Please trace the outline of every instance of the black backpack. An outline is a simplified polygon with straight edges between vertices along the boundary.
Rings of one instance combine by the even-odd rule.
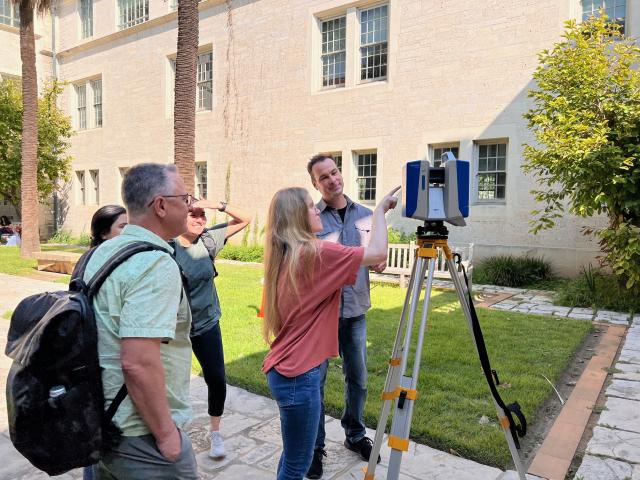
[[[90,250],[81,257],[75,270],[68,291],[49,292],[30,296],[20,302],[12,315],[5,354],[14,360],[7,379],[6,395],[10,438],[16,449],[36,467],[50,475],[58,475],[72,469],[97,463],[104,449],[117,445],[121,432],[111,419],[128,393],[124,384],[106,411],[97,346],[97,328],[91,301],[105,280],[115,268],[137,253],[155,250],[169,251],[151,243],[138,242],[121,249],[101,267],[86,285],[82,279],[87,263],[95,249]]]

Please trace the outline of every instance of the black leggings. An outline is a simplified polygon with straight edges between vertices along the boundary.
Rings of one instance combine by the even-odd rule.
[[[226,384],[223,348],[219,323],[208,330],[196,336],[191,337],[192,347],[193,351],[201,366],[204,378],[208,388],[208,414],[211,416],[222,416],[224,408],[224,404],[226,396]]]

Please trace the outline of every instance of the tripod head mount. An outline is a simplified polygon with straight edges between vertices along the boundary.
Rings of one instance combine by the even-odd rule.
[[[426,220],[423,225],[417,227],[416,235],[418,240],[423,240],[448,239],[448,235],[449,231],[445,225],[443,220]]]

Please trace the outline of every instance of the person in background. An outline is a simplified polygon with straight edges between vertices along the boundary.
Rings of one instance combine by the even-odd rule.
[[[355,283],[360,267],[378,265],[387,258],[387,234],[385,213],[396,205],[395,189],[382,199],[373,213],[370,241],[367,246],[345,246],[338,243],[316,239],[315,235],[323,229],[320,213],[308,192],[301,188],[288,188],[277,192],[271,202],[268,215],[265,246],[265,302],[263,336],[271,348],[262,364],[271,392],[279,407],[283,449],[278,465],[277,480],[302,480],[311,463],[321,414],[321,387],[322,367],[329,357],[338,356],[338,325],[342,287]]]
[[[210,417],[210,447],[209,456],[215,459],[220,459],[227,455],[220,431],[220,423],[226,396],[226,382],[222,339],[220,325],[221,310],[214,280],[217,275],[214,263],[215,258],[224,246],[227,239],[244,229],[251,222],[251,216],[245,212],[224,202],[215,202],[207,200],[199,200],[193,204],[187,220],[187,231],[178,237],[174,243],[175,257],[187,280],[192,318],[191,340],[193,351],[201,366],[204,378],[208,388],[208,413]],[[206,209],[224,213],[230,217],[230,221],[206,228],[207,220]]]
[[[120,234],[128,222],[127,213],[124,207],[117,205],[105,205],[97,210],[94,214],[91,221],[91,247],[98,246],[106,240],[110,239]]]

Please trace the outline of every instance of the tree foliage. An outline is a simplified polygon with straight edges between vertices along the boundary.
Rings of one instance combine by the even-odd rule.
[[[630,39],[621,34],[618,26],[608,21],[604,15],[583,23],[569,22],[561,42],[539,54],[539,65],[533,76],[537,85],[529,93],[534,105],[525,116],[538,144],[524,146],[525,171],[534,175],[539,188],[532,192],[542,207],[533,212],[532,232],[553,227],[557,218],[562,217],[566,209],[573,214],[584,217],[602,214],[608,218],[608,226],[594,232],[599,239],[605,261],[626,283],[627,288],[640,287],[640,74],[636,68],[640,63],[640,48]]]
[[[45,87],[38,101],[38,145],[37,149],[38,167],[37,175],[38,195],[41,202],[49,198],[59,183],[69,179],[71,158],[67,153],[73,131],[70,118],[57,107],[57,99],[63,89],[60,83],[51,83]],[[0,193],[20,212],[20,203],[22,123],[22,97],[19,84],[12,80],[0,81]]]

